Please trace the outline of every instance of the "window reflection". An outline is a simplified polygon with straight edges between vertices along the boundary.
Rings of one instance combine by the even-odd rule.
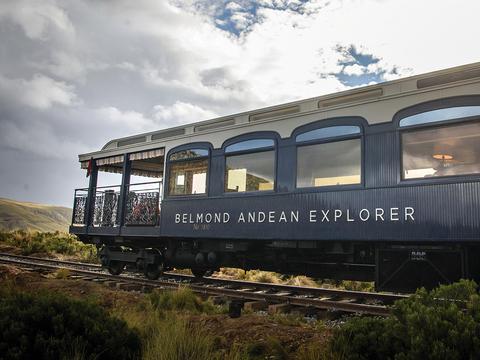
[[[296,137],[296,141],[300,142],[318,139],[332,138],[333,137],[350,135],[355,134],[360,134],[360,127],[351,125],[349,126],[334,126],[316,129],[300,134]]]
[[[360,139],[354,139],[341,141],[297,147],[297,188],[353,184],[361,184],[361,143]]]
[[[225,148],[225,153],[235,152],[268,147],[273,147],[274,145],[274,140],[270,139],[251,139],[253,140],[248,140],[240,142],[230,145]]]
[[[455,107],[439,109],[424,112],[406,117],[400,120],[399,126],[402,127],[416,125],[448,120],[480,115],[480,106],[458,106],[460,107]]]
[[[260,191],[270,190],[274,189],[275,155],[275,151],[265,151],[239,155],[234,155],[226,157],[225,192],[231,192]]]
[[[169,195],[178,195],[201,194],[206,193],[207,174],[208,166],[208,159],[199,160],[183,161],[170,163],[169,188]]]
[[[405,179],[446,176],[455,175],[476,174],[480,173],[480,123],[474,123],[450,125],[428,129],[412,131],[402,133],[403,155],[403,175]]]

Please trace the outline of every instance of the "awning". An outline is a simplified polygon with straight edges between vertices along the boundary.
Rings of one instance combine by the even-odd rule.
[[[150,150],[146,151],[129,154],[129,160],[133,161],[134,160],[142,160],[154,158],[164,156],[164,147],[160,149]]]
[[[124,160],[124,155],[117,155],[119,156],[114,156],[106,158],[103,158],[95,160],[96,165],[99,167],[104,167],[110,165],[119,164],[123,164]],[[88,169],[88,165],[89,161],[88,160],[86,161],[82,161],[81,164],[81,169]],[[122,166],[120,166],[120,173],[122,170]]]
[[[165,152],[163,147],[162,149],[157,149],[133,153],[128,155],[130,161],[137,161],[132,164],[131,174],[137,176],[161,178],[163,177],[163,158],[160,164],[152,159],[163,157]],[[123,173],[123,169],[124,155],[119,155],[95,160],[98,170],[103,172],[118,173]],[[81,169],[88,169],[88,165],[89,161],[81,161]]]

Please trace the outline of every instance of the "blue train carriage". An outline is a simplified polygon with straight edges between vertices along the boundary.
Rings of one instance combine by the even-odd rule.
[[[75,190],[74,211],[70,232],[79,236],[82,241],[98,245],[102,262],[114,275],[131,266],[153,279],[170,268],[189,268],[199,277],[220,267],[269,270],[292,274],[303,274],[323,278],[374,281],[378,290],[408,291],[420,286],[430,287],[462,278],[480,278],[480,63],[463,66],[220,118],[110,141],[100,151],[79,155],[81,166],[89,172],[89,188]],[[100,172],[121,173],[121,181],[111,187],[97,186],[97,179]],[[139,175],[152,181],[134,182]]]

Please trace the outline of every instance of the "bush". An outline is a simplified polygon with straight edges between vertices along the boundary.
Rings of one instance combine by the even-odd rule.
[[[76,256],[82,260],[94,262],[98,261],[96,255],[96,249],[94,245],[85,244],[77,240],[76,236],[64,233],[57,232],[53,233],[46,233],[19,230],[10,232],[0,232],[0,241],[20,249],[23,255],[38,254],[59,254],[72,256]]]
[[[444,285],[429,292],[424,289],[419,290],[409,298],[397,301],[392,309],[392,316],[388,318],[355,318],[347,322],[334,334],[331,346],[333,352],[347,359],[447,359],[469,359],[476,358],[480,352],[480,299],[475,281],[462,280],[452,285]]]
[[[134,331],[128,328],[124,321],[111,317],[98,305],[82,301],[68,299],[62,295],[42,293],[36,295],[24,293],[3,291],[0,295],[0,353],[4,359],[68,359],[72,358],[97,359],[125,359],[137,357],[140,353],[141,343],[138,334]]]
[[[212,360],[219,359],[214,347],[214,339],[207,334],[199,327],[189,323],[184,317],[173,313],[169,313],[163,317],[155,316],[149,320],[146,330],[147,334],[144,344],[143,359],[168,360],[175,360],[180,359],[187,360],[191,359],[202,360]]]
[[[214,313],[216,309],[214,305],[209,301],[204,301],[190,289],[185,287],[182,287],[177,290],[171,291],[154,291],[149,295],[151,303],[156,310],[163,311],[188,311],[194,313]]]

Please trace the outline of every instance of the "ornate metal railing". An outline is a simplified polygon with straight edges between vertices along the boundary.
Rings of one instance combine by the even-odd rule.
[[[155,226],[159,224],[160,207],[162,188],[162,182],[149,182],[147,183],[132,184],[127,185],[125,202],[124,225],[142,225]],[[93,199],[92,213],[92,225],[96,227],[115,227],[121,224],[119,216],[120,212],[119,208],[121,189],[121,185],[115,185],[113,186],[104,186],[95,188],[95,195]],[[87,225],[87,207],[88,189],[76,189],[75,193],[72,220],[72,225],[77,226],[83,226]]]
[[[118,205],[120,194],[121,185],[117,185],[115,186],[111,186],[97,187],[96,189],[94,206],[93,215],[93,225],[101,227],[114,227],[119,225],[118,212]]]
[[[159,220],[161,197],[161,190],[162,182],[150,182],[148,183],[132,184],[127,187],[126,197],[125,222],[124,220],[125,225],[148,225],[153,226],[158,225]]]
[[[88,189],[75,189],[74,202],[72,220],[72,225],[83,226],[86,224],[86,217],[85,219],[86,212],[86,208],[88,193]]]

